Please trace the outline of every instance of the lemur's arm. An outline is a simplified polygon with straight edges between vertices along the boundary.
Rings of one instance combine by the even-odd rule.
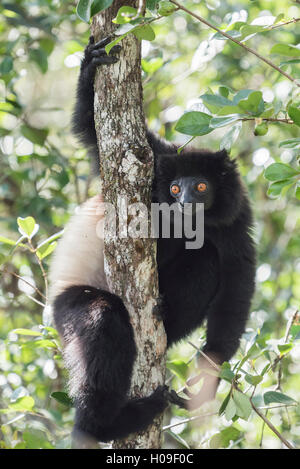
[[[77,97],[72,122],[73,131],[84,145],[88,147],[93,156],[98,160],[98,153],[97,142],[94,119],[94,79],[96,70],[98,66],[116,63],[119,59],[114,55],[121,51],[121,46],[117,45],[112,48],[108,56],[105,51],[105,46],[111,41],[111,37],[105,38],[94,44],[94,39],[91,35],[89,43],[86,47],[81,65],[77,89]],[[147,135],[148,141],[155,155],[172,153],[177,150],[175,146],[157,137],[155,134],[148,130]]]
[[[241,214],[231,227],[224,227],[224,232],[219,232],[219,244],[218,248],[221,267],[221,282],[219,292],[215,300],[214,305],[209,309],[207,321],[207,342],[204,348],[204,352],[211,354],[221,363],[230,359],[238,349],[240,337],[244,331],[249,314],[250,306],[255,287],[255,250],[253,241],[249,233],[249,226],[251,226],[251,211],[245,202],[244,207],[241,211]]]
[[[96,70],[99,65],[110,64],[116,63],[118,59],[114,54],[120,51],[120,46],[113,47],[111,51],[112,55],[108,56],[105,51],[105,46],[110,42],[111,38],[109,37],[95,43],[92,35],[84,52],[84,57],[81,64],[80,73],[78,81],[76,102],[72,120],[72,127],[73,131],[84,145],[88,147],[93,156],[98,160],[98,153],[97,142],[94,119],[94,79]]]

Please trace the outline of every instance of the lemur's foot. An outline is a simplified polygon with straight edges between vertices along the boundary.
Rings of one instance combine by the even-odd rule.
[[[188,405],[189,401],[190,400],[182,398],[173,390],[169,391],[168,392],[167,398],[169,402],[170,403],[179,406],[179,407],[184,409],[188,409]]]
[[[97,66],[102,65],[107,65],[115,63],[119,60],[114,54],[120,52],[122,46],[118,45],[114,46],[110,51],[109,56],[105,50],[105,46],[111,42],[113,38],[111,36],[104,38],[99,41],[95,43],[93,35],[91,36],[88,44],[85,50],[85,61],[92,65],[96,69]]]

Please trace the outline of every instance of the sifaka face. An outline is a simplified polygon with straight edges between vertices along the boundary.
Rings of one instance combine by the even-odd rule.
[[[203,203],[205,212],[205,223],[218,226],[232,224],[241,210],[244,193],[244,189],[242,185],[235,161],[231,160],[225,151],[215,152],[203,151],[184,151],[179,155],[175,153],[168,155],[158,155],[153,192],[153,198],[155,202],[172,204],[176,201],[179,205],[178,209],[182,209],[184,203],[189,203],[194,204],[192,213],[195,214],[196,203]]]
[[[197,205],[195,204],[203,203],[205,211],[206,210],[212,207],[213,201],[213,188],[211,183],[205,177],[198,175],[200,176],[187,176],[179,177],[172,181],[170,185],[170,193],[173,198],[179,205],[180,210],[184,210],[184,204],[192,204],[192,213],[195,213],[197,209]]]

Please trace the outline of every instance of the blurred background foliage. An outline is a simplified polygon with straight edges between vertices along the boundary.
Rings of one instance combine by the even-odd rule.
[[[47,272],[57,237],[76,206],[99,190],[99,181],[91,178],[88,156],[71,135],[70,122],[81,56],[89,36],[89,26],[76,17],[76,3],[57,0],[18,0],[0,2],[0,151],[1,155],[0,192],[0,270],[0,448],[69,448],[74,412],[66,393],[66,380],[57,333],[51,326],[46,302],[47,290]],[[244,335],[239,352],[230,364],[224,366],[216,402],[204,406],[193,416],[174,408],[167,410],[165,422],[165,448],[277,448],[286,447],[284,439],[297,448],[300,443],[300,409],[297,403],[300,387],[299,319],[296,315],[300,298],[300,271],[299,204],[293,188],[284,191],[276,198],[267,195],[268,182],[264,177],[264,170],[274,162],[287,164],[297,170],[299,127],[292,123],[270,123],[266,135],[254,136],[255,120],[243,123],[238,139],[232,144],[231,155],[236,158],[251,197],[255,214],[255,237],[258,246],[257,287],[247,331]],[[219,87],[228,87],[233,93],[247,89],[263,92],[264,103],[275,103],[278,117],[286,119],[288,105],[300,108],[296,85],[233,42],[215,39],[214,32],[181,10],[152,24],[156,37],[154,41],[142,41],[145,113],[150,127],[164,137],[183,144],[190,138],[174,131],[176,123],[185,111],[206,111],[201,95],[218,93]],[[283,22],[300,17],[300,6],[298,1],[242,0],[182,1],[188,8],[223,29],[239,20],[248,24],[260,17],[277,17]],[[180,344],[169,352],[168,381],[174,389],[181,389],[189,375],[197,372],[196,364],[205,331],[201,328],[186,342]],[[299,45],[300,39],[300,23],[294,22],[254,35],[246,43],[265,57],[270,57],[270,51],[275,44]],[[230,129],[229,125],[195,139],[193,145],[217,150]],[[272,60],[294,78],[299,79],[299,54],[292,56],[271,55]],[[277,436],[249,405],[251,396],[256,409],[276,427],[281,437]],[[280,146],[281,142],[291,139],[293,144]],[[241,399],[237,386],[246,398]]]

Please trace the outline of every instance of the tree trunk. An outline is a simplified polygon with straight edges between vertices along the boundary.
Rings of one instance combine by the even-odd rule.
[[[151,201],[151,188],[153,169],[153,155],[146,139],[145,124],[143,108],[140,60],[140,43],[132,34],[125,37],[121,43],[122,47],[119,60],[116,64],[101,68],[97,73],[95,81],[95,121],[101,165],[100,170],[105,201],[118,207],[118,196],[126,196],[129,204],[143,202],[149,210]],[[162,321],[157,320],[152,311],[158,297],[158,284],[156,262],[156,242],[150,238],[132,238],[118,233],[116,238],[105,239],[105,270],[110,291],[120,296],[128,309],[134,330],[138,353],[133,374],[131,392],[132,396],[147,396],[159,385],[164,384],[166,339]],[[162,417],[158,417],[148,431],[114,443],[113,448],[160,448]],[[96,40],[110,35],[116,26],[111,22],[124,2],[116,0],[110,8],[94,17],[92,26],[92,30]],[[128,0],[125,5],[135,6],[136,1]],[[130,215],[126,219],[130,224]]]

